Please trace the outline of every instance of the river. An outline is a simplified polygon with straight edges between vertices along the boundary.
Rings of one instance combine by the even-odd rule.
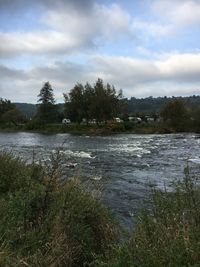
[[[68,134],[44,134],[20,132],[18,133],[0,133],[0,150],[9,151],[16,155],[21,157],[29,162],[34,158],[45,161],[49,159],[58,149],[63,158],[62,163],[64,167],[63,179],[68,179],[73,176],[78,176],[86,184],[91,185],[95,188],[100,188],[102,201],[109,207],[123,226],[130,228],[134,221],[135,215],[143,205],[143,201],[147,198],[150,191],[150,185],[154,185],[160,188],[170,188],[171,182],[183,177],[183,171],[188,161],[191,166],[200,166],[200,136],[196,134],[184,134],[142,135],[124,134],[109,136],[76,136]]]

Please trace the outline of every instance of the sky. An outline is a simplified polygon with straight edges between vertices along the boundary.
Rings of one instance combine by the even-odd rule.
[[[84,84],[88,81],[93,85],[98,77],[103,79],[105,83],[113,84],[117,90],[122,89],[124,97],[177,96],[200,95],[200,0],[32,0],[0,0],[0,97],[16,102],[36,103],[39,92],[45,82],[49,81],[53,87],[56,103],[63,102],[63,93],[68,93],[76,83]]]

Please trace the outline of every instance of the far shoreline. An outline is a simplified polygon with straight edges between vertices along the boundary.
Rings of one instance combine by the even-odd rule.
[[[78,135],[101,136],[105,136],[121,134],[162,134],[170,134],[191,133],[198,134],[200,133],[199,129],[193,129],[195,128],[177,130],[172,128],[165,125],[158,124],[146,125],[133,125],[131,129],[126,129],[123,124],[119,125],[115,125],[111,127],[110,125],[102,126],[96,126],[79,125],[75,124],[71,125],[53,124],[48,124],[42,127],[34,129],[27,129],[25,125],[17,125],[3,126],[5,127],[0,126],[0,133],[4,133],[25,132],[30,133],[53,134],[62,134],[66,133],[67,134]]]

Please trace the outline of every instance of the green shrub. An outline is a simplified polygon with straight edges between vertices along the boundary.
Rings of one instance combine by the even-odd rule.
[[[52,164],[52,169],[45,173],[41,167],[34,164],[27,165],[19,159],[3,153],[0,157],[0,254],[0,266],[7,266],[11,267],[22,266],[64,266],[88,266],[99,255],[104,255],[114,242],[116,242],[117,234],[117,229],[114,224],[109,212],[88,193],[75,181],[69,181],[61,182],[59,179],[59,170],[55,169],[56,163]]]
[[[130,131],[133,130],[134,126],[133,122],[125,121],[124,123],[124,127],[126,131]]]
[[[195,267],[200,266],[200,192],[198,183],[195,177],[191,177],[187,167],[185,173],[185,178],[183,181],[179,182],[174,185],[174,192],[165,192],[158,190],[153,190],[152,201],[152,208],[149,210],[144,210],[138,218],[138,222],[134,231],[129,239],[122,245],[115,246],[112,257],[106,260],[97,261],[96,266],[123,267],[160,267],[164,266],[177,267],[191,266]]]
[[[41,130],[45,128],[45,126],[44,122],[40,121],[42,120],[37,119],[33,119],[26,123],[24,128],[26,129],[24,130]]]
[[[185,168],[185,178],[181,181],[174,184],[174,191],[170,192],[153,189],[150,209],[144,209],[141,213],[133,233],[123,243],[118,240],[119,230],[108,211],[75,180],[61,182],[60,177],[59,163],[55,157],[52,162],[52,166],[46,171],[40,166],[35,164],[27,165],[19,159],[3,153],[0,156],[0,266],[5,267],[27,266],[48,267],[61,267],[96,266],[107,267],[159,267],[163,266],[170,267],[200,267],[200,196],[199,181],[196,177],[189,174],[189,169]]]

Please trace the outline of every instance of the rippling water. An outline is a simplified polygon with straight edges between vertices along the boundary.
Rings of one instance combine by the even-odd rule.
[[[31,161],[33,157],[33,152],[41,159],[47,160],[51,153],[55,153],[58,148],[63,156],[65,165],[65,179],[78,173],[83,181],[89,183],[100,183],[103,188],[103,201],[111,208],[122,224],[128,227],[132,224],[132,218],[141,206],[143,201],[148,195],[149,189],[148,185],[152,184],[162,188],[164,186],[168,187],[173,180],[183,177],[183,171],[187,161],[192,166],[200,166],[200,136],[193,134],[148,135],[119,135],[103,137],[99,136],[75,136],[67,134],[58,134],[48,135],[33,133],[0,133],[0,150],[9,150],[27,160]]]

